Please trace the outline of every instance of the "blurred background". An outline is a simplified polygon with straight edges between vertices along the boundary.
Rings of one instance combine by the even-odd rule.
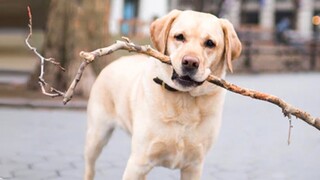
[[[83,161],[82,154],[86,120],[85,107],[92,83],[101,69],[117,58],[130,53],[120,51],[99,59],[87,68],[77,88],[76,94],[67,106],[63,106],[61,98],[49,98],[41,93],[38,82],[40,66],[38,58],[27,47],[24,41],[29,32],[28,25],[27,6],[30,5],[33,16],[33,33],[30,43],[34,46],[46,57],[53,57],[68,70],[64,73],[48,62],[45,67],[45,79],[52,86],[62,91],[66,90],[76,73],[81,61],[78,54],[82,50],[89,51],[109,45],[123,36],[127,36],[136,44],[150,44],[149,33],[149,25],[154,19],[162,16],[174,9],[186,10],[190,9],[209,13],[231,20],[243,44],[242,56],[234,62],[234,73],[226,77],[230,81],[241,86],[276,95],[316,116],[320,116],[320,55],[319,50],[320,42],[320,0],[139,0],[0,0],[0,156],[0,179],[32,180],[43,179],[81,179],[83,171]],[[209,154],[204,169],[203,179],[236,180],[260,179],[316,180],[320,179],[320,138],[317,130],[299,120],[293,120],[294,126],[291,145],[287,147],[288,122],[283,118],[279,108],[264,102],[256,101],[235,94],[227,93],[223,124],[220,137],[217,144]],[[130,152],[130,138],[121,131],[117,131],[98,162],[97,169],[97,179],[120,179]],[[161,169],[151,171],[150,179],[179,179],[179,172]]]
[[[39,63],[33,54],[25,47],[24,40],[28,32],[26,6],[30,4],[33,15],[33,26],[34,32],[31,43],[47,57],[53,57],[69,70],[63,75],[53,67],[48,66],[46,78],[57,88],[65,89],[72,78],[79,64],[78,51],[83,50],[92,50],[110,44],[123,35],[130,37],[133,41],[139,44],[150,44],[149,35],[149,25],[155,18],[163,16],[173,9],[179,9],[184,10],[189,9],[211,13],[217,16],[229,19],[235,27],[244,47],[240,60],[235,61],[235,73],[293,72],[320,71],[319,42],[320,0],[180,0],[160,0],[156,1],[140,0],[73,0],[67,1],[51,0],[0,0],[0,71],[1,75],[0,79],[2,83],[26,84],[29,89],[38,89],[37,79]],[[87,76],[95,76],[102,68],[113,60],[128,53],[118,52],[94,63],[92,70],[87,70]],[[78,94],[88,95],[88,86],[78,87]]]

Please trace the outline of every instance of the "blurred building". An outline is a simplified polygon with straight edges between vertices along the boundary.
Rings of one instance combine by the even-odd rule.
[[[297,31],[298,34],[303,38],[307,39],[311,38],[313,29],[312,22],[312,17],[317,14],[320,14],[320,0],[196,0],[172,0],[170,9],[193,9],[211,13],[218,15],[220,17],[225,17],[231,21],[237,28],[244,27],[247,25],[254,26],[262,31],[266,31],[269,32],[274,30],[276,26],[282,19],[287,18],[290,20],[291,28]]]
[[[110,33],[115,34],[120,33],[126,35],[148,34],[149,30],[149,26],[150,22],[152,22],[154,18],[159,17],[165,15],[168,11],[168,0],[158,0],[154,1],[148,0],[111,0],[110,28]]]
[[[35,18],[33,18],[33,29],[42,29],[45,27],[45,23],[47,19],[47,13],[49,8],[49,4],[51,2],[47,0],[26,0],[20,1],[22,0],[0,0],[0,31],[5,31],[15,29],[26,29],[28,23],[27,8],[28,4],[32,9],[32,13]]]
[[[153,19],[163,16],[173,9],[182,9],[180,10],[191,9],[211,13],[220,17],[224,17],[230,20],[238,30],[242,30],[248,27],[263,32],[270,32],[268,37],[271,37],[274,30],[281,20],[288,18],[290,22],[291,29],[295,30],[298,35],[305,39],[309,39],[312,35],[313,28],[311,19],[315,15],[320,15],[320,0],[158,0],[154,1],[148,0],[111,0],[110,26],[110,33],[115,34],[134,35],[141,34],[145,35],[149,33],[149,26]],[[26,5],[31,5],[34,16],[34,29],[44,29],[50,0],[1,0],[0,7],[0,25],[1,29],[13,28],[20,29],[24,29],[28,20],[26,14]]]
[[[311,38],[313,29],[312,22],[311,20],[313,16],[320,13],[320,0],[159,0],[155,1],[141,0],[112,0],[110,27],[110,33],[117,34],[119,33],[129,35],[144,34],[148,34],[148,26],[153,19],[157,17],[162,16],[173,9],[180,9],[182,10],[191,9],[211,13],[220,17],[224,17],[228,19],[239,29],[248,27],[257,29],[262,32],[266,32],[266,36],[271,37],[278,23],[285,19],[289,19],[290,23],[290,29],[295,30],[297,35],[302,38],[307,40]]]

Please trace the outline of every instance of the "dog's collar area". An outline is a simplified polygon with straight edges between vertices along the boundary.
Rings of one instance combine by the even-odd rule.
[[[178,90],[172,87],[167,84],[162,80],[159,78],[157,77],[152,80],[155,82],[155,83],[160,85],[167,90],[173,92],[177,92]]]

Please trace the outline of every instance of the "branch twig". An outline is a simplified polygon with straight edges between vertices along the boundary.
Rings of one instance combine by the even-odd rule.
[[[72,96],[76,87],[78,82],[79,82],[82,75],[84,69],[87,65],[95,60],[95,58],[106,55],[110,54],[118,50],[126,50],[130,52],[135,52],[144,54],[155,57],[159,57],[163,63],[170,64],[170,58],[155,50],[151,48],[152,47],[148,45],[142,46],[136,45],[129,40],[129,39],[125,37],[121,37],[125,40],[123,41],[117,41],[113,44],[107,47],[98,49],[91,52],[86,52],[82,51],[81,50],[80,55],[84,60],[80,66],[77,73],[75,78],[68,89],[64,96],[63,103],[65,104],[72,99]]]
[[[59,62],[55,61],[54,58],[44,58],[37,50],[37,49],[30,44],[29,41],[32,35],[32,15],[30,7],[28,6],[27,8],[29,20],[29,24],[28,25],[29,29],[29,33],[26,39],[25,38],[25,42],[29,49],[34,52],[35,55],[39,58],[41,63],[40,66],[40,74],[38,78],[38,81],[41,88],[42,92],[44,95],[52,97],[63,96],[64,93],[52,87],[50,87],[50,92],[47,92],[45,87],[49,85],[48,84],[45,80],[44,77],[44,68],[45,62],[49,62],[55,65],[63,71],[65,71],[65,69],[61,66]]]
[[[51,94],[45,91],[44,87],[47,83],[43,80],[44,68],[44,61],[48,61],[56,65],[61,68],[61,66],[51,58],[47,59],[42,56],[37,52],[35,48],[30,45],[28,41],[32,34],[32,18],[30,8],[28,7],[29,18],[30,20],[29,24],[30,32],[26,40],[27,46],[40,58],[41,64],[41,72],[39,78],[39,83],[42,89],[43,94],[53,97],[60,96],[64,96],[63,103],[65,104],[72,99],[73,94],[76,87],[81,78],[83,72],[86,66],[92,62],[98,57],[110,54],[118,50],[126,50],[130,52],[135,52],[145,54],[153,57],[169,65],[171,64],[170,58],[167,56],[153,49],[148,45],[143,46],[137,45],[133,43],[127,38],[123,38],[125,41],[117,41],[113,44],[107,47],[98,49],[91,52],[80,52],[80,57],[84,59],[77,72],[76,76],[65,94],[51,87]],[[284,116],[290,119],[292,115],[304,121],[310,125],[320,130],[320,118],[313,117],[308,113],[295,107],[281,99],[275,96],[253,90],[248,89],[237,86],[222,79],[213,75],[209,75],[209,76],[206,80],[209,82],[233,92],[256,99],[269,102],[278,106],[282,109]],[[291,122],[290,127],[291,129]]]

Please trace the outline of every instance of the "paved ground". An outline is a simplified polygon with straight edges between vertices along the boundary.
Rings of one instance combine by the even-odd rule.
[[[207,157],[202,179],[231,180],[316,180],[320,179],[320,133],[314,128],[298,120],[293,120],[292,144],[288,147],[287,142],[288,124],[286,119],[282,117],[280,109],[267,103],[249,99],[232,93],[228,93],[226,101],[222,130],[218,141]],[[81,179],[83,171],[83,162],[82,153],[85,128],[85,111],[49,109],[2,108],[0,110],[0,179],[25,180],[35,180],[48,179],[66,180]],[[314,115],[320,116],[320,74],[285,74],[281,75],[273,75],[229,76],[229,80],[237,84],[277,95],[309,112]],[[117,130],[99,160],[97,166],[97,179],[120,179],[129,155],[130,139],[123,131]],[[161,168],[155,168],[147,178],[152,180],[179,179],[179,172]]]

